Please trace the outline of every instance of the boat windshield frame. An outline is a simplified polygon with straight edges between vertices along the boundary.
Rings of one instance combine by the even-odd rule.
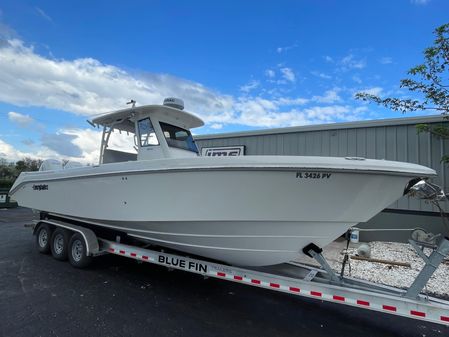
[[[199,151],[194,140],[192,135],[190,131],[188,130],[172,124],[160,121],[159,122],[161,130],[166,142],[169,147],[177,148],[199,154]],[[176,135],[181,132],[186,134],[181,137]]]

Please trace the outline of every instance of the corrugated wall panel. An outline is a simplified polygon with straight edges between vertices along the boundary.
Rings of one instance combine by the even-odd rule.
[[[403,161],[420,164],[434,168],[438,174],[438,178],[434,179],[434,182],[443,186],[445,190],[449,190],[449,171],[446,164],[441,163],[441,158],[449,148],[449,140],[442,140],[427,133],[417,133],[414,125],[390,125],[359,128],[309,131],[262,135],[255,135],[223,138],[203,139],[196,140],[200,147],[242,145],[246,147],[246,155],[306,155],[329,156],[357,156],[376,159],[382,159]],[[435,210],[432,206],[427,203],[411,198],[404,197],[391,206],[402,209]]]

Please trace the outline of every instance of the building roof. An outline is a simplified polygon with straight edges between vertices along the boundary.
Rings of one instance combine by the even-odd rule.
[[[216,134],[202,135],[196,135],[195,139],[199,140],[206,139],[233,138],[238,137],[244,137],[266,135],[279,134],[303,132],[332,130],[345,129],[364,128],[386,126],[407,125],[431,123],[436,123],[445,121],[449,121],[448,116],[440,115],[436,115],[413,117],[408,117],[385,119],[369,120],[350,122],[334,123],[309,125],[280,128],[246,131]]]

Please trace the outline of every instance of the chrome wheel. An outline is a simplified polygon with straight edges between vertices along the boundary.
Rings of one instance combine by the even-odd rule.
[[[39,232],[38,238],[38,242],[39,246],[43,248],[44,247],[48,244],[48,233],[46,229],[41,229]]]
[[[54,244],[53,242],[54,248],[54,250],[58,255],[63,253],[64,247],[64,238],[62,234],[57,234],[54,239]]]
[[[72,257],[74,261],[78,262],[82,259],[83,255],[83,247],[84,249],[82,242],[79,240],[77,239],[73,241],[72,246],[71,253],[72,251]]]

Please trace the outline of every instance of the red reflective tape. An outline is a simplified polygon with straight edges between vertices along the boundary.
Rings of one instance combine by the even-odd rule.
[[[361,300],[357,300],[357,304],[365,306],[370,306],[370,303],[366,301]]]
[[[280,288],[280,285],[276,283],[270,283],[270,286],[274,288]]]
[[[109,248],[108,251],[112,253],[116,252],[115,251],[115,249],[113,248]]]
[[[333,299],[339,301],[343,301],[343,302],[345,301],[345,297],[334,295],[333,294]]]
[[[392,311],[396,312],[397,308],[393,306],[385,305],[384,305],[381,307],[385,310]]]
[[[440,318],[442,321],[449,322],[449,316],[441,316]]]
[[[142,256],[142,259],[147,260],[150,258],[147,256]]]
[[[125,251],[124,250],[120,250],[119,253],[121,254],[125,254]]]
[[[235,281],[236,280],[241,280],[239,281],[243,280],[243,277],[239,276],[234,276]]]
[[[262,282],[260,280],[252,279],[251,282],[255,284],[259,284]]]
[[[300,292],[300,289],[295,287],[289,287],[289,290],[293,292]]]
[[[222,272],[217,272],[217,276],[224,277],[226,276],[226,274]]]
[[[136,253],[132,253],[130,254],[132,257],[136,257],[138,255]]]
[[[320,297],[322,296],[322,293],[321,292],[311,291],[310,290],[310,294],[313,296],[317,296]]]
[[[413,315],[421,317],[425,317],[427,315],[423,312],[418,311],[412,310],[411,309],[410,314]]]

